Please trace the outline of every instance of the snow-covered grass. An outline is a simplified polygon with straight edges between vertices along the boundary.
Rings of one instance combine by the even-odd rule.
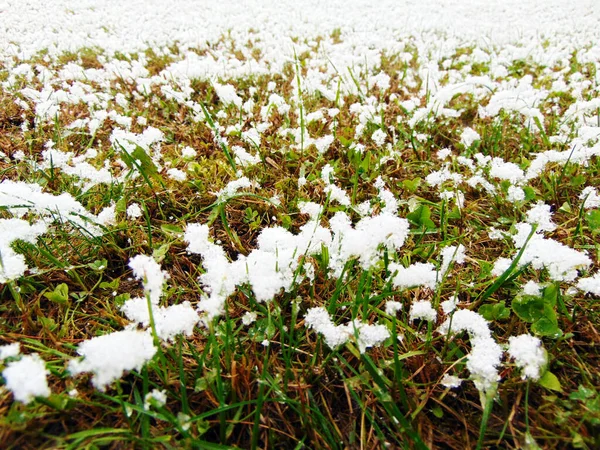
[[[195,2],[107,1],[6,2],[0,5],[0,295],[0,370],[4,387],[0,399],[2,440],[15,448],[141,447],[146,448],[476,448],[599,447],[600,405],[598,363],[600,181],[600,10],[589,2],[536,1],[314,2]]]

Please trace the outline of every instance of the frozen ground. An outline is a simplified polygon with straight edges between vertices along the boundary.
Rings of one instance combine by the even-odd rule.
[[[587,44],[600,42],[600,9],[595,1],[569,1],[565,0],[525,1],[450,0],[446,1],[316,1],[224,1],[218,2],[137,0],[129,1],[43,1],[29,0],[0,2],[0,55],[4,59],[17,55],[24,59],[46,48],[51,55],[84,47],[105,49],[108,54],[168,46],[176,42],[185,55],[186,49],[203,47],[208,43],[215,43],[225,36],[244,46],[249,41],[262,52],[259,60],[242,65],[219,47],[209,57],[217,61],[205,66],[195,59],[188,61],[190,71],[200,64],[208,72],[229,69],[243,71],[259,71],[278,68],[293,57],[293,52],[302,53],[305,40],[328,35],[337,28],[341,33],[339,45],[325,41],[320,50],[320,57],[330,59],[336,66],[360,63],[377,64],[379,50],[401,51],[408,38],[434,58],[446,54],[458,46],[474,43],[484,49],[515,43],[525,46],[519,51],[535,60],[547,61]],[[300,38],[300,43],[293,44],[293,38]]]

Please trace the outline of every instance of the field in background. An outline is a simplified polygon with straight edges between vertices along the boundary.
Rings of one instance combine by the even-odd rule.
[[[249,2],[242,8],[225,3],[201,6],[185,1],[168,8],[157,2],[25,2],[0,4],[0,384],[0,440],[10,448],[596,448],[600,445],[599,306],[600,160],[600,13],[588,3],[555,0],[541,6],[534,2],[425,2],[416,7],[395,1],[366,6],[355,2],[301,3]]]

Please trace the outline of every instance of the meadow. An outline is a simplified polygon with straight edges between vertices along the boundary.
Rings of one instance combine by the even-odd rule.
[[[600,244],[600,10],[586,1],[395,1],[219,2],[99,1],[0,2],[0,438],[3,448],[67,449],[130,448],[369,449],[600,448]]]

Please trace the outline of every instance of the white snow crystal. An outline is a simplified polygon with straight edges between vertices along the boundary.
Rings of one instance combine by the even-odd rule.
[[[431,322],[435,322],[437,317],[437,313],[432,306],[430,301],[424,300],[414,302],[411,306],[409,318],[410,321],[419,320],[425,320]]]
[[[382,147],[384,144],[387,137],[386,133],[382,130],[378,129],[372,134],[371,138],[377,146]]]
[[[393,316],[397,314],[396,313],[402,309],[402,303],[397,301],[392,301],[392,300],[386,302],[385,309],[386,314]]]
[[[530,280],[524,285],[523,286],[523,293],[527,295],[536,296],[537,296],[541,295],[542,289],[542,288],[539,283],[536,282],[532,280]]]
[[[242,317],[242,321],[243,325],[248,326],[257,320],[257,313],[255,312],[247,311]]]
[[[182,156],[186,159],[192,159],[196,157],[197,156],[197,152],[192,147],[186,146],[181,151]]]
[[[481,315],[469,310],[464,309],[456,311],[438,328],[438,332],[445,335],[451,331],[454,333],[465,331],[469,333],[472,350],[467,359],[467,367],[471,374],[471,378],[474,382],[477,388],[482,391],[488,391],[500,378],[497,368],[500,365],[502,356],[502,349],[491,336],[488,323]]]
[[[167,175],[172,179],[176,181],[184,181],[188,178],[187,177],[186,173],[179,169],[173,168],[167,170]]]
[[[481,139],[480,135],[473,129],[469,127],[466,127],[463,131],[460,138],[461,142],[466,148],[470,148],[472,144],[476,141]]]
[[[544,204],[541,200],[527,212],[527,223],[532,224],[537,224],[538,226],[536,231],[541,232],[548,231],[548,232],[552,231],[556,229],[556,224],[552,220],[552,214],[550,210],[550,205]]]
[[[392,273],[397,272],[397,273],[393,278],[393,286],[401,289],[422,286],[434,289],[437,283],[437,272],[434,265],[431,263],[415,263],[406,268],[396,263],[391,263],[388,268]]]
[[[520,187],[511,185],[508,189],[507,196],[507,200],[512,203],[520,202],[521,201],[525,200],[525,191],[521,188]]]
[[[350,322],[348,324],[337,326],[334,324],[325,308],[319,307],[315,307],[308,310],[305,316],[305,325],[310,328],[314,329],[317,333],[322,334],[327,344],[330,348],[334,348],[347,342],[355,336],[355,331],[357,334],[357,344],[360,352],[364,353],[367,348],[380,344],[390,336],[389,332],[385,326],[381,325],[372,325],[356,321]]]
[[[153,304],[157,304],[162,294],[163,284],[168,276],[165,272],[161,270],[160,266],[152,257],[145,255],[138,255],[130,259],[129,266],[133,271],[133,275],[138,279],[143,281],[144,288]]]
[[[463,380],[459,377],[446,374],[443,377],[440,382],[444,387],[449,388],[457,388],[461,385]]]
[[[237,193],[240,189],[249,188],[255,186],[255,183],[253,183],[246,177],[241,177],[241,178],[234,180],[230,182],[222,189],[215,194],[217,197],[217,203],[222,203],[226,201]]]
[[[29,403],[36,397],[47,397],[51,394],[47,382],[47,376],[49,372],[46,368],[44,362],[37,353],[28,355],[22,356],[20,360],[8,363],[2,374],[6,383],[6,388],[12,391],[15,400],[24,403]]]
[[[127,208],[126,213],[128,217],[135,220],[136,219],[140,217],[142,217],[143,213],[141,209],[139,204],[135,203],[131,203]]]
[[[600,296],[600,273],[598,273],[591,277],[582,278],[578,280],[577,288],[582,291],[587,293],[591,293],[597,296]]]
[[[27,269],[24,256],[15,252],[12,247],[13,242],[20,240],[31,243],[35,243],[38,237],[47,232],[47,225],[41,221],[35,223],[31,225],[26,221],[21,219],[11,218],[13,219],[0,219],[0,283],[5,283],[23,276]]]
[[[458,296],[454,295],[453,297],[448,300],[441,302],[441,306],[444,313],[445,314],[449,314],[455,310],[457,306],[458,302]]]
[[[511,357],[515,359],[516,365],[523,370],[522,379],[530,378],[536,381],[541,375],[541,371],[547,363],[547,355],[539,338],[526,334],[518,336],[513,336],[509,338],[509,343],[508,352]]]
[[[133,330],[124,330],[92,338],[81,343],[78,348],[77,353],[82,356],[83,360],[73,359],[69,362],[69,370],[71,374],[76,375],[85,372],[93,372],[94,376],[92,381],[95,387],[104,392],[107,385],[121,377],[125,371],[134,370],[140,370],[146,362],[152,359],[157,350],[153,343],[153,339],[149,332]]]
[[[237,94],[234,86],[228,84],[222,85],[215,82],[213,85],[217,94],[222,102],[226,105],[234,105],[238,108],[241,108],[242,104],[242,100]]]
[[[589,209],[596,208],[600,207],[600,196],[595,188],[591,186],[586,186],[580,194],[579,199],[584,200],[583,207],[585,209]]]
[[[161,390],[153,389],[151,392],[147,393],[144,399],[144,409],[149,411],[151,407],[155,407],[159,408],[165,405],[167,400],[166,390]]]
[[[3,345],[4,346],[0,346],[0,361],[1,361],[10,357],[15,357],[19,355],[20,353],[20,345],[17,341],[15,343]]]

